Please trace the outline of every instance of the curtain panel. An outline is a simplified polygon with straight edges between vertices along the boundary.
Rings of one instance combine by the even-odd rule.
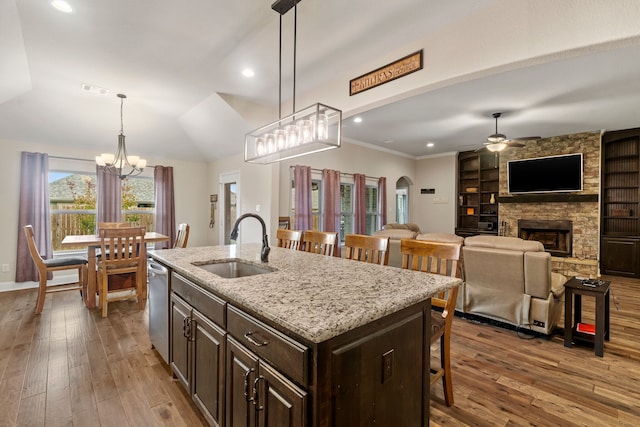
[[[103,166],[96,166],[96,173],[97,177],[96,194],[97,203],[96,232],[98,223],[103,222],[122,222],[122,184],[121,180],[117,175],[113,175],[107,172]]]
[[[157,242],[154,249],[164,249],[172,247],[176,237],[175,203],[174,190],[173,167],[155,166],[154,171],[155,199],[155,228],[156,232],[169,236],[169,242]]]
[[[323,169],[322,173],[323,193],[323,231],[332,231],[339,232],[340,230],[341,209],[340,186],[340,171]]]
[[[53,254],[51,235],[48,174],[48,155],[44,153],[36,153],[22,152],[20,177],[17,251],[15,282],[38,281],[38,272],[30,255],[28,245],[24,231],[24,226],[33,225],[36,245],[41,256],[46,259],[52,258]]]
[[[354,176],[354,234],[366,234],[366,175],[357,173]]]
[[[312,230],[312,197],[311,174],[311,167],[296,165],[294,168],[294,189],[295,197],[294,204],[294,230]]]
[[[387,194],[386,177],[380,177],[378,181],[378,213],[378,230],[382,229],[382,226],[387,223]]]

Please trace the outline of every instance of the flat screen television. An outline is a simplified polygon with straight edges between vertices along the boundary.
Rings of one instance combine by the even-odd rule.
[[[583,157],[581,152],[577,154],[561,155],[509,161],[507,165],[508,171],[508,192],[512,194],[535,193],[564,192],[573,192],[582,191],[583,185]]]

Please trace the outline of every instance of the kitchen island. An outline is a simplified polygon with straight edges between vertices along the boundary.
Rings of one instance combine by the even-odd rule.
[[[212,425],[319,426],[411,426],[428,425],[429,407],[429,359],[430,297],[438,292],[461,284],[459,279],[272,247],[268,265],[259,262],[260,245],[251,244],[152,251],[150,256],[171,269],[170,365]],[[235,278],[223,278],[204,269],[205,265],[235,260],[269,268],[267,273]]]

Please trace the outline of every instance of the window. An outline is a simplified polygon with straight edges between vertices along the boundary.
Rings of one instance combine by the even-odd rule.
[[[378,229],[378,190],[377,185],[373,186],[367,185],[365,195],[366,214],[365,233],[368,235],[373,235]]]
[[[54,252],[62,250],[61,241],[66,235],[83,234],[92,234],[96,232],[96,174],[89,172],[50,170],[49,175],[49,183],[52,243]],[[124,222],[130,222],[136,226],[144,226],[149,231],[155,231],[155,207],[153,178],[149,177],[138,176],[128,178],[122,181],[122,217]]]
[[[345,242],[345,234],[353,233],[354,227],[353,228],[354,216],[354,202],[353,198],[354,194],[354,185],[349,183],[341,183],[340,188],[341,212],[339,236],[341,244]]]

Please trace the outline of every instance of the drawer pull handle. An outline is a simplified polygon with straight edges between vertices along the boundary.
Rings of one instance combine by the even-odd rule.
[[[265,378],[261,375],[259,377],[254,380],[253,389],[253,396],[252,403],[254,404],[256,412],[257,411],[262,411],[264,408],[264,406],[260,405],[258,400],[259,396],[259,382]]]
[[[263,339],[262,339],[254,332],[249,331],[244,334],[244,337],[251,343],[255,346],[259,347],[268,345],[270,343],[269,342]]]
[[[244,385],[245,391],[244,389],[244,394],[247,399],[248,402],[252,402],[254,398],[253,396],[249,398],[249,390],[250,384],[249,379],[250,375],[255,371],[252,367],[245,372],[244,379]]]

